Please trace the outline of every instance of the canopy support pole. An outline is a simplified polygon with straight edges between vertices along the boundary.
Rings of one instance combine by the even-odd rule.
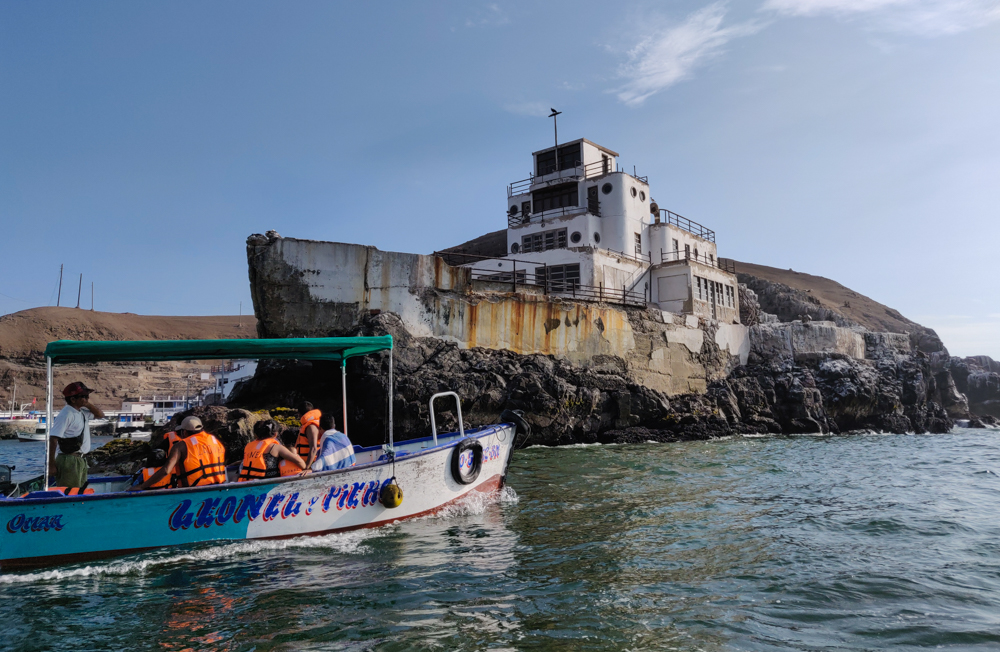
[[[49,463],[49,458],[50,434],[52,427],[53,376],[52,361],[51,357],[46,358],[47,375],[46,418],[44,456],[44,465],[43,490],[48,490],[49,474],[50,474]]]
[[[394,394],[393,385],[393,374],[392,353],[392,349],[389,349],[389,381],[388,402],[389,400],[388,413],[389,439],[390,449],[392,449],[394,443],[393,422],[393,398]]]
[[[346,360],[342,359],[341,362],[342,398],[342,418],[343,432],[346,436],[348,433],[347,418],[347,402],[346,379]]]

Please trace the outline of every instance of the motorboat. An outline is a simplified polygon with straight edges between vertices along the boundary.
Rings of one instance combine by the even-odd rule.
[[[466,430],[461,414],[461,401],[455,392],[445,392],[429,397],[431,435],[398,443],[394,441],[392,413],[392,336],[383,337],[104,342],[52,341],[45,350],[48,376],[48,418],[52,415],[52,370],[55,365],[110,361],[225,359],[230,358],[320,360],[340,362],[343,412],[346,418],[346,361],[352,357],[382,353],[388,357],[387,431],[382,446],[355,447],[355,466],[292,477],[130,493],[133,477],[91,477],[87,495],[66,495],[45,485],[48,469],[36,491],[22,485],[0,503],[0,570],[11,570],[90,560],[152,549],[220,540],[277,539],[383,526],[397,521],[431,514],[476,492],[496,492],[503,486],[519,429],[528,428],[519,414],[505,412],[513,420]],[[455,400],[459,431],[438,434],[434,413],[435,400]],[[386,499],[386,488],[393,484],[403,491],[401,503]]]

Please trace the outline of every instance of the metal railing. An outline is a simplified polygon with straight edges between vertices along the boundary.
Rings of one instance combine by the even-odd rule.
[[[507,216],[509,228],[540,222],[546,219],[553,219],[559,217],[589,213],[589,208],[585,206],[570,206],[547,210],[540,213],[533,213],[526,215],[522,212],[516,214],[512,214],[508,212]]]
[[[527,193],[539,177],[546,176],[558,172],[562,172],[573,169],[576,173],[558,177],[549,181],[555,182],[564,180],[596,178],[614,173],[622,173],[648,184],[648,176],[639,176],[635,170],[630,174],[621,169],[617,164],[608,159],[608,161],[597,161],[584,165],[578,161],[575,166],[558,170],[554,168],[537,176],[533,174],[527,178],[508,184],[508,197]]]
[[[711,242],[715,243],[715,232],[700,224],[666,209],[660,209],[660,212],[665,222],[678,227],[692,234],[705,239]]]
[[[605,250],[610,254],[616,257],[629,259],[644,265],[652,265],[652,251],[647,256],[641,253],[631,253],[621,252],[611,249]]]
[[[488,261],[497,261],[498,257],[489,257],[470,254],[450,252],[434,252],[435,256],[441,257],[451,266],[466,266],[470,271],[472,280],[509,284],[512,292],[516,292],[519,286],[528,286],[541,290],[543,294],[565,296],[587,301],[594,301],[644,307],[647,302],[645,292],[637,292],[630,290],[624,285],[620,287],[610,287],[600,284],[596,286],[581,284],[578,279],[561,277],[548,264],[504,257],[501,262],[487,264]],[[564,264],[552,267],[563,268]]]
[[[682,261],[692,261],[720,269],[727,272],[735,274],[735,264],[733,260],[722,258],[716,258],[709,254],[697,254],[687,251],[663,251],[661,248],[660,257],[661,264]]]

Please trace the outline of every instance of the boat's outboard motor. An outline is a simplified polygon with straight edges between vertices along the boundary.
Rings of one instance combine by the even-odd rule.
[[[524,438],[521,441],[520,447],[524,446],[528,438],[531,434],[531,427],[524,415],[524,412],[520,410],[505,409],[500,416],[500,423],[514,423],[516,427],[515,433],[515,437],[519,434],[523,434]],[[517,448],[515,439],[514,447]]]
[[[507,473],[511,462],[513,458],[513,450],[518,449],[518,443],[517,438],[518,434],[524,435],[520,443],[520,447],[524,447],[531,434],[531,428],[522,410],[505,409],[500,416],[500,423],[513,423],[515,428],[511,445],[512,451],[508,457],[501,477],[500,486],[505,486]]]
[[[15,491],[17,485],[12,482],[12,472],[16,467],[12,465],[6,465],[0,464],[0,492],[4,496],[8,496]]]

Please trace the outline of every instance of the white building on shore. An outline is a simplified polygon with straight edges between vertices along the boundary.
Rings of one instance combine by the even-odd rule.
[[[617,153],[583,138],[533,153],[534,175],[508,185],[507,214],[507,255],[501,258],[470,260],[463,265],[472,268],[475,279],[539,286],[547,293],[629,305],[656,307],[674,313],[689,314],[726,323],[739,323],[738,287],[733,262],[718,258],[714,231],[660,207],[651,199],[649,179],[618,169]]]

